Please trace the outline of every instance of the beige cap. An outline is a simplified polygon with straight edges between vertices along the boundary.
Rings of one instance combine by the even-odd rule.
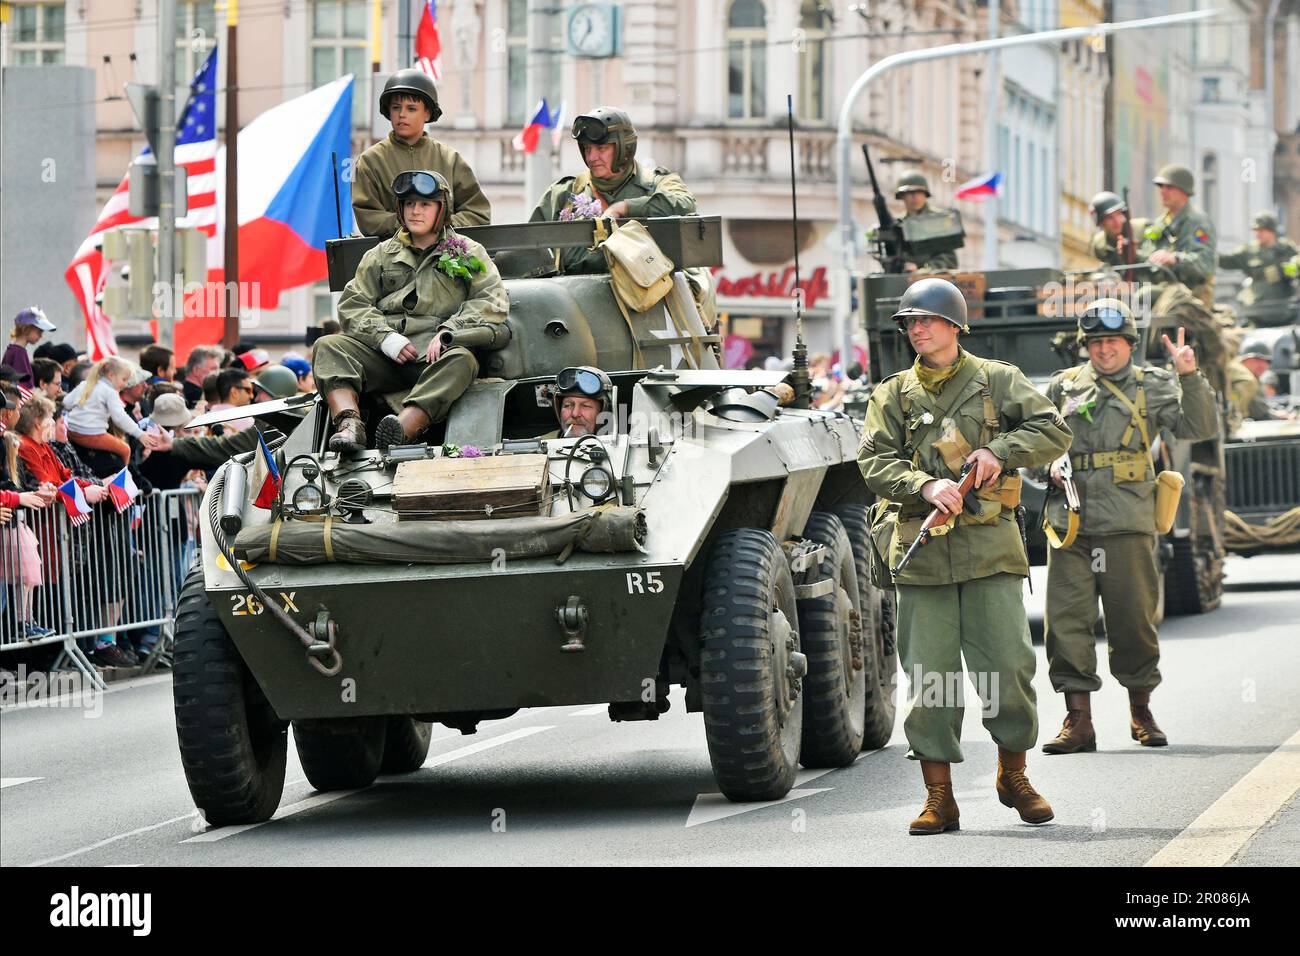
[[[186,425],[194,417],[186,405],[184,399],[180,394],[166,393],[158,396],[154,403],[150,417],[154,422],[168,428],[174,428]]]

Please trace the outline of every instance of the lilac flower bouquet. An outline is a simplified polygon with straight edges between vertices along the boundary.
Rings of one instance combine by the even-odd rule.
[[[583,193],[571,194],[571,198],[559,215],[559,221],[570,221],[584,219],[591,219],[599,217],[601,213],[600,203],[595,197],[583,191]]]
[[[450,277],[471,280],[473,273],[484,271],[484,264],[478,257],[472,254],[466,240],[461,236],[450,234],[434,247],[433,253],[437,256],[436,267]]]

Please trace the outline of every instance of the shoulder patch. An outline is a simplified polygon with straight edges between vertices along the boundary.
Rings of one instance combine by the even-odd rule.
[[[1195,240],[1200,243],[1205,243],[1209,241],[1209,235],[1205,229],[1201,227],[1198,227],[1193,234]]]

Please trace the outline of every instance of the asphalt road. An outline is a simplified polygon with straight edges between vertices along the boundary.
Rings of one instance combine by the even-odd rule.
[[[841,770],[805,772],[785,802],[732,805],[715,792],[700,715],[685,715],[677,688],[672,711],[658,722],[610,724],[602,707],[540,709],[484,725],[471,737],[438,727],[428,761],[422,770],[346,794],[314,794],[290,749],[288,779],[279,817],[263,825],[208,830],[193,809],[176,754],[168,674],[116,685],[92,707],[7,706],[0,716],[0,865],[429,865],[628,864],[1142,865],[1150,861],[1292,866],[1300,859],[1300,773],[1294,772],[1300,757],[1300,558],[1266,556],[1229,562],[1230,586],[1221,609],[1207,616],[1172,618],[1161,627],[1163,685],[1153,698],[1153,710],[1173,743],[1163,750],[1142,749],[1129,739],[1125,695],[1110,680],[1093,701],[1100,751],[1066,758],[1030,754],[1030,778],[1055,806],[1056,821],[1039,829],[1022,824],[994,795],[995,748],[968,707],[964,737],[967,762],[953,769],[962,831],[928,839],[909,837],[905,827],[924,799],[918,766],[906,760],[900,718],[892,744]],[[1048,685],[1041,645],[1038,678],[1042,740],[1055,734],[1063,709]],[[1041,609],[1041,578],[1030,610]]]

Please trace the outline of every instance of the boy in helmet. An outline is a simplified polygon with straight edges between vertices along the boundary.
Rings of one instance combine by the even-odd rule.
[[[1090,253],[1103,264],[1113,266],[1125,264],[1127,260],[1127,241],[1123,236],[1125,220],[1129,215],[1129,209],[1122,197],[1111,191],[1101,191],[1093,197],[1090,204],[1095,223],[1098,227],[1090,242]],[[1138,243],[1149,224],[1145,219],[1130,219],[1130,228],[1134,243]],[[1136,247],[1133,251],[1136,262]]]
[[[1157,187],[1166,213],[1149,224],[1140,241],[1137,258],[1163,268],[1152,271],[1152,282],[1165,283],[1171,274],[1174,280],[1183,284],[1208,308],[1213,309],[1213,286],[1217,264],[1215,228],[1204,212],[1191,204],[1190,199],[1194,192],[1194,176],[1189,168],[1177,164],[1167,164],[1152,180]]]
[[[955,285],[938,277],[922,279],[909,286],[894,317],[919,357],[913,367],[884,379],[870,394],[858,462],[867,487],[877,495],[872,540],[889,539],[880,558],[895,568],[933,508],[947,516],[946,533],[935,535],[895,577],[900,660],[910,683],[908,710],[904,722],[910,757],[920,761],[928,799],[908,832],[922,836],[959,829],[959,811],[954,798],[950,766],[961,760],[963,657],[984,703],[984,725],[998,745],[997,796],[1027,823],[1045,823],[1054,816],[1050,805],[1030,784],[1025,774],[1026,752],[1036,744],[1038,727],[1033,679],[1036,663],[1021,591],[1029,564],[1015,515],[1020,491],[1019,468],[1045,465],[1067,449],[1071,435],[1059,413],[1015,366],[974,356],[958,346],[958,334],[968,330],[966,301]],[[975,468],[975,490],[965,498],[956,491],[965,467]]]
[[[895,197],[903,202],[905,213],[898,221],[925,219],[947,214],[951,211],[929,204],[931,194],[928,181],[920,170],[906,170],[896,183]],[[956,270],[958,266],[957,253],[953,250],[932,252],[925,258],[907,257],[903,268],[905,272],[930,272]]]
[[[627,113],[620,109],[599,107],[575,118],[571,131],[587,170],[577,176],[567,176],[554,183],[540,198],[528,221],[554,221],[573,218],[594,218],[582,211],[594,202],[596,215],[615,219],[693,215],[696,210],[696,201],[679,176],[662,167],[649,168],[636,162],[637,134]],[[601,273],[608,270],[602,251],[568,247],[562,252],[561,265],[565,273]]]
[[[1116,298],[1091,302],[1078,319],[1079,337],[1087,348],[1089,362],[1054,374],[1046,393],[1071,428],[1070,462],[1080,504],[1078,535],[1048,549],[1045,639],[1052,688],[1065,696],[1067,714],[1059,735],[1042,748],[1046,754],[1068,754],[1096,750],[1096,737],[1091,720],[1090,694],[1100,689],[1094,633],[1099,598],[1105,611],[1110,673],[1129,692],[1132,738],[1144,746],[1163,746],[1168,741],[1149,710],[1150,694],[1161,681],[1155,616],[1158,598],[1154,499],[1156,478],[1149,445],[1161,429],[1169,429],[1177,438],[1195,441],[1212,437],[1218,430],[1215,393],[1197,369],[1196,355],[1179,328],[1176,342],[1163,335],[1163,344],[1173,360],[1174,371],[1133,363],[1133,349],[1139,340],[1132,310]],[[1054,484],[1062,484],[1060,460],[1049,469]]]
[[[313,373],[319,389],[327,400],[335,430],[328,447],[335,452],[353,453],[364,449],[366,436],[358,408],[359,393],[408,390],[400,416],[388,415],[375,430],[380,448],[415,440],[432,423],[441,420],[479,372],[474,354],[464,347],[444,348],[439,333],[504,322],[510,305],[498,272],[482,245],[459,235],[448,223],[452,188],[436,171],[422,170],[399,174],[391,186],[401,228],[396,235],[366,252],[339,300],[338,313],[343,332],[319,338],[313,350]]]
[[[449,223],[455,228],[490,224],[490,205],[469,165],[457,151],[429,137],[424,128],[426,124],[436,122],[441,115],[436,88],[430,77],[415,68],[396,71],[386,82],[380,98],[380,112],[394,127],[388,137],[365,150],[357,160],[353,173],[352,202],[357,226],[363,234],[387,239],[400,228],[390,184],[399,173],[417,170],[429,170],[439,173],[451,185]]]

